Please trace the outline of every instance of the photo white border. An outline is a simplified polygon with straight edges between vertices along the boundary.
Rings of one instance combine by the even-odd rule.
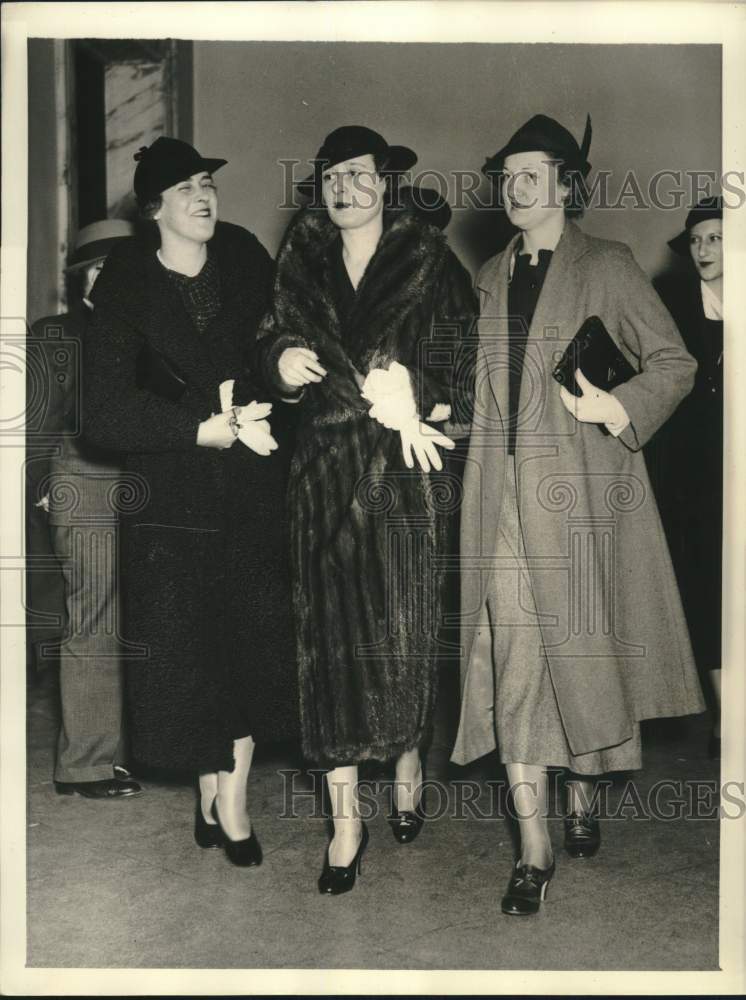
[[[27,38],[32,37],[165,37],[201,40],[386,41],[402,42],[717,43],[723,50],[723,171],[746,169],[746,7],[739,3],[695,2],[489,2],[413,2],[375,2],[217,3],[5,3],[2,8],[2,238],[0,317],[23,317],[26,310],[27,172]],[[721,822],[720,972],[393,971],[389,970],[123,970],[27,969],[25,905],[25,781],[25,665],[23,629],[0,629],[0,727],[1,887],[0,990],[4,995],[251,994],[439,993],[444,994],[742,994],[746,989],[744,962],[746,874],[745,820]],[[744,783],[745,654],[744,629],[744,519],[740,509],[744,493],[746,386],[746,245],[743,210],[726,214],[726,381],[727,425],[725,463],[731,482],[725,505],[724,614],[724,730],[723,779]],[[0,447],[2,530],[1,569],[14,569],[13,554],[23,550],[19,483],[23,448]],[[0,602],[17,601],[17,572],[0,572]],[[0,397],[0,421],[23,411],[22,392]],[[499,948],[500,919],[495,895],[495,942]]]

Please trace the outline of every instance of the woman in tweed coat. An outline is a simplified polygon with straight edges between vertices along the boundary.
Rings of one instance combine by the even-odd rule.
[[[455,406],[453,382],[461,333],[475,313],[470,280],[439,230],[410,206],[383,208],[388,188],[383,174],[406,171],[417,158],[407,147],[389,146],[377,132],[351,125],[332,132],[318,153],[314,177],[302,186],[318,203],[300,211],[289,227],[278,257],[273,306],[264,328],[264,372],[279,392],[302,391],[297,447],[291,467],[289,496],[303,743],[306,756],[330,768],[328,780],[334,814],[334,833],[318,889],[335,895],[351,888],[368,833],[356,813],[357,762],[372,758],[397,761],[393,829],[399,843],[414,839],[422,824],[418,803],[421,774],[419,748],[431,723],[436,684],[436,634],[440,605],[440,576],[434,558],[441,547],[445,515],[455,504],[457,483],[443,472],[436,445],[450,448],[450,440],[422,423],[420,418],[445,419]]]
[[[590,857],[600,848],[599,825],[591,810],[591,775],[641,767],[639,721],[702,711],[703,703],[672,567],[641,449],[691,388],[696,367],[670,317],[625,245],[585,236],[567,216],[582,212],[590,127],[582,148],[558,122],[537,114],[484,167],[501,185],[509,218],[521,230],[502,253],[485,264],[477,279],[481,307],[475,409],[464,486],[461,529],[463,674],[462,714],[453,759],[462,765],[498,747],[507,770],[520,827],[522,852],[503,900],[503,912],[512,915],[536,913],[555,868],[547,824],[547,766],[564,767],[571,775],[564,847],[573,858]],[[567,343],[590,316],[597,316],[637,373],[610,393],[591,384],[578,370],[579,397],[558,386],[551,374]]]

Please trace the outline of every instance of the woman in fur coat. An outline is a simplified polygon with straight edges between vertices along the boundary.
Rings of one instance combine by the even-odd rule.
[[[321,893],[337,894],[352,888],[368,835],[356,811],[357,765],[365,759],[397,759],[392,832],[401,844],[412,840],[421,829],[419,748],[431,722],[436,686],[436,634],[440,605],[440,578],[435,561],[453,489],[437,451],[453,443],[424,420],[458,419],[454,374],[461,336],[472,320],[475,306],[470,279],[427,214],[400,204],[390,180],[413,165],[417,156],[404,146],[389,146],[379,134],[355,125],[332,131],[317,155],[315,174],[300,187],[315,200],[291,222],[278,257],[273,306],[263,332],[263,368],[279,394],[297,393],[300,397],[298,441],[291,467],[289,495],[303,746],[307,757],[326,765],[335,829],[318,886]]]
[[[248,356],[269,297],[273,268],[269,255],[252,233],[217,220],[218,203],[213,174],[226,161],[203,158],[185,142],[163,137],[139,153],[134,189],[147,224],[141,238],[128,240],[109,257],[96,285],[94,323],[86,342],[84,384],[84,432],[92,441],[124,453],[124,464],[133,486],[123,519],[124,636],[129,642],[127,680],[134,758],[146,765],[200,774],[194,836],[200,848],[223,846],[231,862],[244,866],[260,864],[262,854],[247,811],[247,782],[255,740],[294,736],[294,674],[289,571],[284,570],[286,539],[281,513],[286,485],[285,455],[290,451],[273,417],[274,431],[283,447],[278,450],[266,419],[271,404],[259,402]]]

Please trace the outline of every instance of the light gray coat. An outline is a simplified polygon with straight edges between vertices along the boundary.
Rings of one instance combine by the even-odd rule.
[[[686,351],[674,323],[626,245],[590,237],[568,222],[554,252],[529,332],[520,392],[516,455],[519,510],[544,649],[568,741],[575,755],[615,745],[631,737],[635,720],[695,713],[704,708],[681,604],[661,523],[641,449],[691,389],[697,364]],[[462,715],[453,760],[464,764],[494,749],[492,660],[474,639],[485,618],[485,596],[494,561],[507,455],[508,371],[507,299],[510,265],[518,238],[483,266],[476,283],[481,302],[475,412],[464,482],[461,534]],[[565,409],[551,371],[583,321],[597,314],[638,374],[614,391],[631,420],[619,438],[603,434],[599,425],[580,423]]]

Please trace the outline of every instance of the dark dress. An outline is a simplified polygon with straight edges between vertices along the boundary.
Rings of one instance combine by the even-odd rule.
[[[678,580],[698,669],[702,674],[721,667],[723,448],[723,322],[705,318],[699,278],[661,283],[658,290],[677,324],[688,351],[698,362],[694,388],[649,446],[646,456]]]
[[[268,457],[260,457],[238,442],[225,452],[196,446],[197,425],[220,409],[219,384],[235,377],[234,400],[240,405],[264,397],[247,365],[258,322],[267,302],[273,264],[252,234],[221,222],[209,244],[206,271],[192,281],[170,273],[156,260],[157,232],[125,244],[110,255],[94,289],[94,322],[86,345],[84,431],[94,442],[121,450],[132,485],[128,495],[122,498],[124,626],[126,640],[139,644],[140,658],[129,652],[127,679],[134,759],[148,765],[197,771],[233,770],[232,741],[250,734],[258,741],[295,737],[297,729],[297,700],[283,501],[291,442],[291,410],[277,407],[270,421],[281,448]],[[187,384],[177,402],[147,388],[137,367],[145,344],[161,353]]]
[[[303,748],[309,758],[328,766],[351,765],[367,759],[387,760],[421,743],[431,724],[436,688],[437,628],[441,614],[442,570],[436,559],[445,549],[444,521],[459,508],[460,482],[447,472],[427,475],[404,465],[400,435],[372,419],[360,391],[366,373],[398,361],[409,370],[420,412],[426,416],[437,402],[452,403],[459,345],[473,318],[475,305],[469,277],[450,250],[443,234],[408,211],[386,215],[383,234],[356,291],[352,290],[341,260],[339,233],[326,214],[303,209],[291,223],[279,254],[272,309],[263,326],[263,370],[281,392],[276,361],[288,346],[306,346],[315,350],[328,373],[322,382],[308,386],[299,405],[298,438],[290,475],[289,497]]]

